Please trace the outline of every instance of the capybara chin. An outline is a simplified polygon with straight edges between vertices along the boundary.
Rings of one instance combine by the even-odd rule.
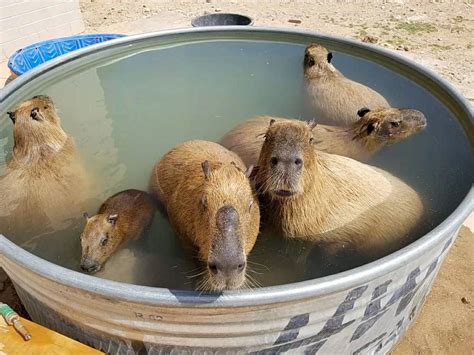
[[[48,96],[36,96],[19,105],[14,112],[8,112],[13,124],[13,137],[14,141],[13,156],[7,167],[6,173],[0,180],[0,209],[2,216],[6,216],[10,220],[12,225],[17,225],[20,220],[22,227],[54,224],[59,226],[70,218],[77,216],[80,203],[84,200],[87,193],[88,184],[72,138],[67,135],[61,127],[60,120],[52,101]]]
[[[385,146],[399,142],[420,131],[426,127],[426,119],[422,112],[413,109],[393,108],[374,110],[363,108],[358,111],[360,119],[353,123],[342,127],[317,124],[312,131],[314,138],[314,145],[317,150],[349,157],[361,161],[367,160],[375,153]],[[289,119],[267,116],[263,116],[247,120],[239,124],[230,131],[221,139],[220,144],[237,154],[247,166],[257,165],[261,148],[265,139],[265,134],[272,119],[276,121],[291,120]]]
[[[339,125],[347,125],[358,120],[356,113],[361,107],[366,107],[370,109],[388,108],[390,106],[386,99],[380,94],[374,90],[360,83],[351,80],[347,78],[331,64],[333,54],[320,44],[312,43],[305,49],[304,64],[304,73],[308,98],[313,109],[314,117],[321,122]]]
[[[117,193],[106,200],[99,209],[96,215],[89,217],[87,213],[83,214],[87,222],[80,239],[82,248],[81,267],[84,271],[91,273],[99,271],[120,246],[129,240],[137,240],[151,224],[155,213],[156,206],[154,200],[148,193],[142,191],[130,189]]]
[[[418,194],[401,180],[382,170],[345,157],[321,152],[314,149],[314,141],[310,125],[300,121],[283,121],[274,123],[269,126],[259,159],[259,167],[256,177],[256,187],[259,191],[268,222],[286,237],[328,243],[337,247],[354,249],[368,256],[376,256],[396,249],[406,244],[410,233],[417,224],[423,212],[423,206]]]
[[[246,284],[247,256],[254,246],[259,230],[260,213],[258,203],[254,195],[248,177],[252,169],[245,170],[245,166],[238,156],[219,145],[211,142],[196,140],[179,144],[168,152],[154,167],[151,180],[151,190],[165,207],[171,224],[186,248],[195,250],[199,260],[207,265],[202,278],[197,286],[200,290],[213,292],[242,287]]]

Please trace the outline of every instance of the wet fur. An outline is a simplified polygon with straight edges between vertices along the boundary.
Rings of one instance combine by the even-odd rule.
[[[112,196],[105,201],[98,210],[97,214],[87,219],[86,225],[81,236],[82,254],[82,260],[88,258],[97,262],[101,267],[118,249],[126,241],[138,239],[151,224],[156,210],[156,205],[154,199],[147,193],[142,191],[130,189],[118,193]],[[108,243],[104,246],[100,246],[100,239],[106,232],[108,235]],[[108,222],[108,217],[117,215],[117,218],[113,225]]]
[[[304,73],[306,81],[306,88],[308,97],[313,110],[314,117],[319,121],[339,125],[346,125],[358,120],[357,111],[362,107],[367,107],[371,109],[386,108],[391,107],[386,99],[380,94],[374,90],[364,85],[347,78],[330,63],[327,61],[328,50],[319,44],[313,43],[306,48],[305,55]],[[310,56],[315,62],[314,66],[309,67],[307,63],[307,56]]]
[[[180,238],[185,248],[196,251],[198,259],[206,263],[210,256],[213,239],[218,233],[215,214],[222,205],[232,205],[239,214],[240,222],[238,234],[243,236],[240,242],[246,256],[250,253],[255,243],[259,230],[260,215],[257,201],[252,191],[248,178],[244,175],[245,165],[238,156],[219,145],[211,142],[195,140],[183,143],[170,150],[154,167],[151,180],[151,190],[165,207],[171,224]],[[205,282],[200,284],[204,290],[218,290],[208,277],[208,273],[204,270],[203,274]],[[203,172],[202,162],[209,161],[210,176],[207,180]]]
[[[278,131],[284,136],[287,130],[286,142],[296,142],[304,147],[304,163],[296,189],[299,193],[293,197],[281,198],[273,196],[270,191],[280,180],[272,174],[268,163],[272,153],[269,142],[264,143],[259,159],[259,169],[255,180],[266,212],[265,219],[286,237],[324,243],[335,250],[344,248],[361,252],[368,257],[380,255],[381,251],[393,251],[409,242],[408,236],[420,219],[423,212],[423,206],[419,196],[415,191],[399,179],[380,169],[359,162],[349,158],[317,151],[314,146],[308,142],[311,132],[306,123],[294,121],[275,122],[269,129],[267,135],[271,136]],[[293,149],[289,143],[287,149]],[[280,141],[272,144],[282,144]]]
[[[319,124],[312,130],[314,138],[314,146],[317,150],[325,152],[349,157],[361,161],[366,161],[374,154],[385,146],[400,141],[421,130],[425,126],[417,124],[412,117],[424,117],[421,112],[415,110],[390,108],[371,111],[366,114],[356,122],[343,127],[323,125]],[[261,148],[265,139],[265,134],[272,119],[278,122],[290,119],[267,116],[263,116],[247,120],[236,126],[221,139],[220,144],[237,154],[244,162],[248,166],[257,164]],[[405,128],[400,134],[391,135],[376,131],[381,129],[394,117],[401,121]],[[368,125],[375,127],[373,132],[368,133]]]

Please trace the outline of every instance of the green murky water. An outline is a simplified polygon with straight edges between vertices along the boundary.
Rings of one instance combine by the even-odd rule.
[[[311,119],[312,115],[304,103],[302,65],[304,45],[277,42],[213,41],[186,44],[160,49],[152,49],[109,62],[101,62],[63,77],[25,94],[25,98],[38,94],[51,95],[60,113],[64,129],[74,137],[87,169],[103,187],[91,214],[111,194],[127,188],[146,189],[152,165],[173,145],[191,139],[217,140],[239,121],[261,114]],[[381,167],[404,179],[422,195],[427,211],[425,231],[441,222],[459,203],[472,183],[473,161],[467,140],[459,124],[443,104],[422,87],[398,74],[367,60],[336,52],[332,63],[348,77],[366,84],[381,92],[394,106],[415,108],[425,113],[429,127],[423,132],[378,154],[371,163]],[[152,228],[141,241],[129,245],[114,256],[97,276],[110,279],[144,285],[178,288],[192,288],[190,277],[195,266],[186,259],[167,221],[157,214]],[[250,266],[255,272],[253,276],[264,286],[297,281],[332,273],[337,269],[330,264],[307,263],[298,254],[303,245],[292,245],[278,238],[261,238],[252,253]],[[34,254],[68,268],[79,270],[80,249],[79,236],[85,222],[79,215],[72,228],[57,231],[43,237],[23,240],[21,236],[7,236]],[[0,174],[11,155],[12,143],[10,122],[5,116],[0,119]],[[6,229],[0,224],[0,233]]]

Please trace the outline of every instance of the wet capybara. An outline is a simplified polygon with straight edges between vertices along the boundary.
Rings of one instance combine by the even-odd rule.
[[[118,193],[108,198],[101,206],[96,215],[89,217],[87,213],[84,214],[87,222],[80,238],[82,250],[81,263],[81,268],[85,271],[92,273],[99,271],[118,248],[127,241],[138,239],[151,224],[156,210],[155,200],[147,193],[139,190],[130,189]]]
[[[217,291],[242,287],[246,282],[247,256],[254,246],[259,230],[260,213],[257,200],[252,190],[248,177],[252,169],[251,167],[245,171],[245,165],[238,156],[218,144],[206,141],[194,140],[177,145],[167,153],[163,157],[154,167],[151,180],[151,190],[165,207],[171,224],[186,248],[195,250],[199,260],[207,265],[197,288],[206,291]]]
[[[319,151],[346,156],[361,161],[367,160],[375,153],[385,146],[396,143],[420,131],[426,127],[426,119],[422,112],[412,109],[401,109],[391,108],[375,110],[369,110],[364,108],[358,111],[360,119],[356,122],[343,127],[318,124],[312,129],[314,140],[314,147]],[[256,166],[262,145],[265,139],[265,134],[271,120],[281,121],[290,119],[267,116],[263,116],[247,120],[239,124],[221,138],[220,144],[237,154],[244,162],[248,166],[252,165]]]
[[[14,143],[12,159],[8,163],[5,175],[0,178],[0,214],[11,221],[10,225],[19,226],[19,222],[25,230],[27,225],[60,225],[70,218],[74,218],[79,212],[80,203],[86,199],[88,194],[89,183],[80,161],[73,139],[66,134],[62,128],[59,116],[51,99],[46,96],[36,96],[19,105],[14,112],[8,113],[13,123],[13,137]]]
[[[382,95],[370,88],[360,83],[351,80],[347,78],[330,63],[334,55],[320,44],[312,43],[305,49],[304,64],[304,73],[308,98],[312,107],[314,116],[318,121],[338,125],[346,125],[358,121],[357,112],[361,107],[366,107],[372,110],[391,107]]]
[[[286,237],[318,242],[324,242],[336,248],[348,248],[362,252],[368,255],[378,255],[389,250],[394,250],[407,243],[409,234],[417,224],[423,212],[423,205],[418,194],[401,180],[382,170],[346,157],[317,151],[310,125],[305,122],[292,120],[272,123],[267,130],[259,159],[258,168],[255,178],[256,187],[259,192],[265,214],[266,221]]]

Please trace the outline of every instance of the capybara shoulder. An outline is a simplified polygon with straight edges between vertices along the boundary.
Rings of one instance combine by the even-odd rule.
[[[244,164],[238,156],[219,145],[211,142],[195,140],[183,143],[170,150],[154,167],[151,180],[151,190],[165,206],[170,222],[185,247],[191,247],[195,249],[199,260],[207,265],[197,288],[205,290],[216,291],[243,286],[246,280],[246,270],[247,256],[254,246],[259,230],[260,215],[257,200],[253,193],[248,177],[252,168],[246,170]]]
[[[81,268],[88,272],[96,272],[100,270],[106,262],[125,241],[137,239],[144,233],[145,229],[149,227],[152,222],[156,207],[155,202],[149,194],[143,191],[131,189],[117,193],[106,200],[99,209],[96,215],[90,217],[85,213],[86,224],[81,237],[82,256],[81,259]]]

